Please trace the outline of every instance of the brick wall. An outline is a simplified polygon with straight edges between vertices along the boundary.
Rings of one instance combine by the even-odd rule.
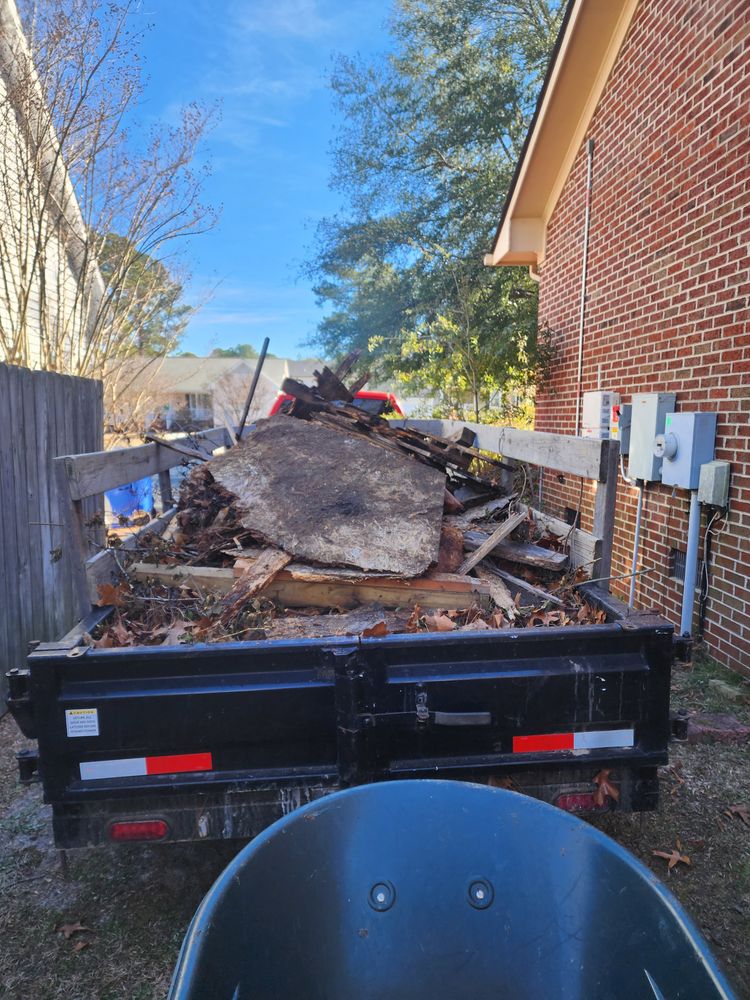
[[[642,0],[587,135],[595,140],[583,378],[583,391],[601,388],[621,391],[625,402],[637,391],[675,391],[678,410],[718,410],[717,457],[732,461],[731,512],[724,531],[712,540],[711,581],[704,634],[710,652],[720,661],[750,675],[750,308],[750,1],[741,0]],[[545,260],[541,269],[539,319],[552,329],[558,354],[550,382],[538,395],[536,429],[574,434],[586,159],[584,143],[548,226]],[[650,572],[638,578],[637,607],[655,607],[679,625],[682,584],[668,577],[668,550],[686,548],[688,493],[654,485],[646,491],[641,566]],[[636,489],[619,482],[613,573],[629,572],[632,550]],[[544,507],[554,513],[579,506],[580,483],[545,473]],[[583,491],[583,526],[591,528],[592,492],[587,483]],[[627,594],[628,580],[611,586],[618,595]]]

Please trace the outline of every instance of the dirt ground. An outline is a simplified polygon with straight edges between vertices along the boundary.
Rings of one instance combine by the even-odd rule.
[[[41,804],[40,787],[23,788],[17,784],[14,752],[26,745],[9,715],[0,721],[0,997],[16,1000],[159,1000],[165,996],[182,938],[200,899],[240,845],[123,847],[69,853],[66,872],[51,840],[49,809]],[[750,746],[672,744],[670,765],[663,769],[660,811],[643,815],[613,814],[597,818],[597,825],[624,845],[656,872],[678,897],[701,930],[740,998],[750,999],[750,830],[737,815],[727,816],[724,811],[734,804],[750,805]],[[750,722],[750,686],[702,657],[691,672],[676,666],[673,683],[673,707],[696,711],[727,712]],[[691,864],[678,864],[669,875],[666,861],[652,855],[653,850],[671,851],[678,839]],[[737,689],[737,700],[708,683],[717,677]]]

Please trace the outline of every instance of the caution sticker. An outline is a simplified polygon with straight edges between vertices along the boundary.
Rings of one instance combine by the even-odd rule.
[[[86,737],[99,735],[98,716],[98,710],[94,708],[87,708],[83,709],[65,710],[67,737]]]

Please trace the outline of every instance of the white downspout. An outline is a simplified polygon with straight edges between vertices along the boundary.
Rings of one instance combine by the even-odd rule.
[[[581,424],[583,362],[583,351],[585,319],[590,221],[592,179],[593,168],[594,138],[589,138],[587,145],[587,177],[586,182],[582,277],[579,322],[577,386],[575,435],[579,436]]]

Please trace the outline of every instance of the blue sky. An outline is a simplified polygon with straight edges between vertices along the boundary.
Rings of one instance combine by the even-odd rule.
[[[385,23],[390,5],[369,0],[144,0],[140,13],[152,26],[143,46],[149,80],[140,117],[173,121],[180,105],[193,101],[220,102],[220,119],[205,144],[213,173],[205,189],[206,201],[222,210],[217,229],[192,240],[187,254],[193,275],[188,297],[196,303],[211,295],[191,322],[182,348],[202,355],[215,347],[249,342],[258,347],[266,334],[271,338],[270,351],[281,356],[306,356],[314,352],[302,345],[313,332],[320,314],[308,282],[299,276],[300,265],[310,246],[316,220],[337,210],[340,198],[328,189],[329,149],[337,119],[327,82],[333,53],[368,55],[387,46]]]

